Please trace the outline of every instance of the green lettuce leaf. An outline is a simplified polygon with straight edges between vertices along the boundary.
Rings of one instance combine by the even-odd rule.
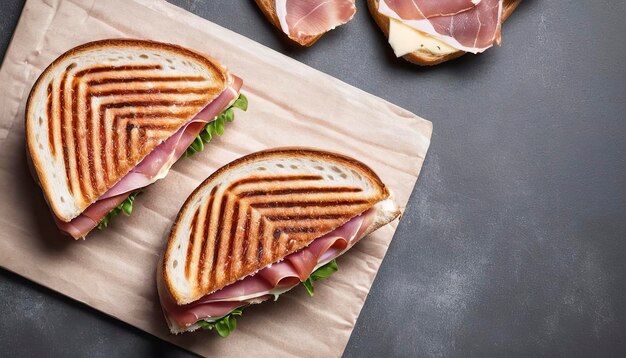
[[[211,322],[206,321],[202,320],[196,322],[200,327],[206,330],[210,330],[215,329],[221,337],[226,337],[232,332],[236,329],[236,320],[235,316],[241,316],[243,312],[243,307],[235,309],[225,316],[215,321]]]
[[[313,282],[330,277],[332,274],[338,271],[338,266],[335,259],[320,267],[316,270],[303,282],[302,282],[309,295],[312,296],[314,295],[314,289]]]
[[[136,197],[141,192],[134,192],[129,195],[123,202],[113,209],[98,223],[97,228],[100,230],[102,230],[108,226],[110,220],[121,213],[123,213],[128,217],[132,212],[133,208],[133,204]]]
[[[212,121],[208,123],[192,143],[185,151],[185,156],[189,157],[204,150],[204,145],[211,141],[215,135],[221,135],[224,133],[225,123],[234,121],[234,112],[233,108],[237,108],[246,111],[248,106],[247,98],[243,94],[239,94],[239,96],[234,103],[222,112]]]

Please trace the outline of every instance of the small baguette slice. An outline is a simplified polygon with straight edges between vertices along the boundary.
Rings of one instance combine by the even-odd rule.
[[[402,56],[405,60],[418,65],[427,66],[435,65],[457,58],[465,54],[466,52],[460,50],[446,55],[437,55],[420,49]],[[387,38],[389,37],[389,17],[386,16],[378,12],[379,0],[368,0],[367,2],[370,13]],[[503,22],[506,21],[522,0],[504,0],[503,7]]]

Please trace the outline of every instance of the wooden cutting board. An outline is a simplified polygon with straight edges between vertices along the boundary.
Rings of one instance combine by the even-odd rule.
[[[394,192],[399,205],[406,205],[419,173],[429,145],[432,127],[430,123],[409,112],[163,1],[135,0],[82,1],[78,0],[28,0],[0,72],[0,192],[2,196],[0,242],[0,266],[143,330],[201,355],[238,356],[248,353],[277,356],[339,356],[343,352],[376,273],[395,231],[397,221],[372,234],[338,260],[340,271],[317,285],[315,297],[309,297],[303,288],[297,288],[273,302],[251,307],[239,320],[237,329],[228,339],[221,339],[212,331],[176,336],[169,334],[158,304],[155,282],[156,265],[164,247],[166,235],[180,206],[193,189],[217,168],[234,159],[250,152],[278,146],[312,146],[351,155],[371,166]],[[74,241],[58,233],[39,189],[31,177],[26,163],[24,129],[24,107],[30,88],[43,69],[60,54],[77,45],[94,40],[115,37],[144,38],[179,44],[213,56],[244,80],[243,92],[249,99],[249,112],[236,114],[236,121],[228,125],[224,135],[211,143],[205,151],[177,163],[167,178],[151,186],[138,199],[132,216],[116,218],[106,231],[92,233],[85,241]]]

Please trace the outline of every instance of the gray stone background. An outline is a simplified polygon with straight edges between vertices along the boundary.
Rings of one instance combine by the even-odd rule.
[[[172,0],[177,5],[433,121],[434,129],[431,149],[405,215],[385,259],[346,350],[345,357],[412,356],[626,356],[626,50],[626,3],[622,1],[552,1],[526,0],[503,27],[503,46],[432,68],[418,68],[395,58],[367,11],[364,0],[357,1],[358,12],[353,21],[327,35],[313,47],[305,50],[289,43],[264,19],[252,1],[212,1]],[[0,270],[0,356],[183,356],[188,353],[6,271]],[[24,0],[1,0],[0,5],[0,57],[4,55],[23,5]]]

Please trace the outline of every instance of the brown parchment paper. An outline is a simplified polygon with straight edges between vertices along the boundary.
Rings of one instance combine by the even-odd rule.
[[[165,237],[180,206],[195,187],[218,167],[244,154],[276,146],[311,146],[340,152],[358,158],[373,168],[394,192],[399,205],[406,205],[428,149],[432,124],[409,112],[163,1],[141,0],[28,0],[0,71],[0,224],[0,265],[5,268],[145,331],[201,355],[220,356],[341,356],[371,285],[396,228],[397,221],[370,235],[339,260],[340,271],[329,279],[316,283],[316,294],[311,299],[301,287],[283,296],[277,301],[251,307],[238,322],[238,329],[226,340],[206,331],[176,336],[169,334],[158,304],[155,282],[156,265],[165,243]],[[110,37],[135,37],[175,43],[206,53],[218,59],[244,80],[243,92],[249,97],[249,112],[237,112],[235,122],[228,124],[225,134],[209,144],[205,151],[177,163],[167,178],[152,185],[137,199],[132,217],[119,217],[103,232],[95,231],[84,241],[74,241],[58,233],[39,189],[31,177],[26,162],[24,131],[24,107],[30,88],[43,69],[62,52],[85,42]]]

